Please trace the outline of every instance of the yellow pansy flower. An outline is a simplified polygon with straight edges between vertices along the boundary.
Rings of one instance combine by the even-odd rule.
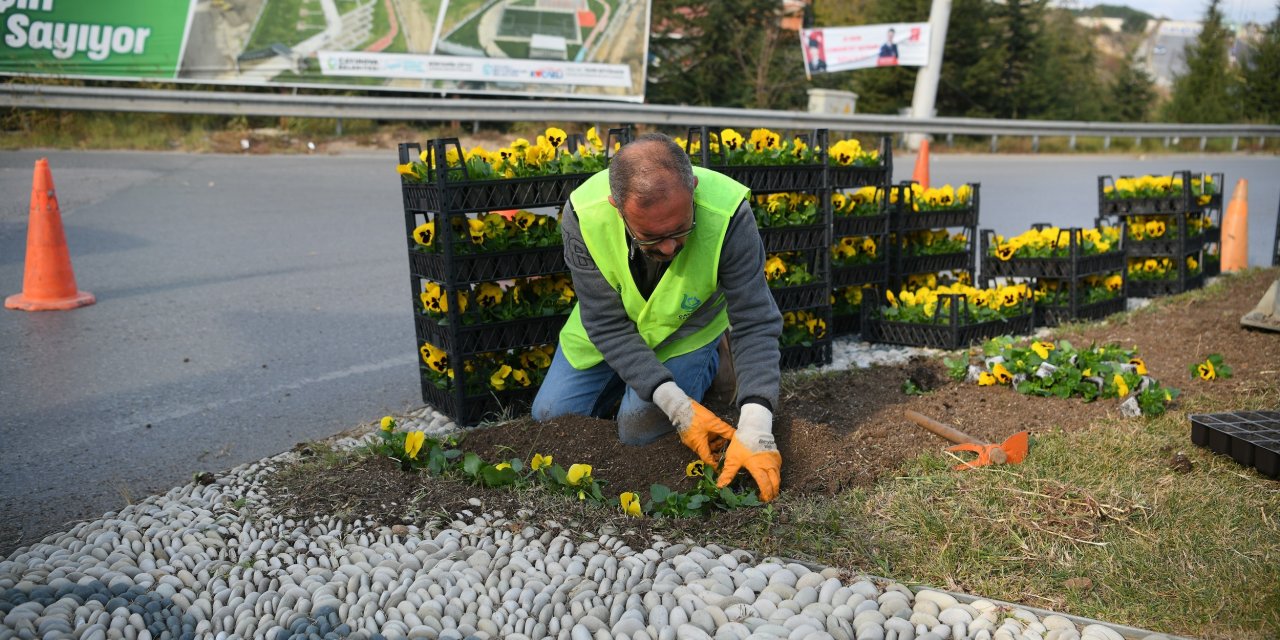
[[[700,460],[696,460],[686,465],[686,477],[700,477],[704,475],[704,468],[705,464]]]
[[[553,457],[549,455],[537,454],[535,453],[531,461],[530,466],[532,470],[537,471],[547,467],[551,466]]]
[[[545,136],[547,141],[553,148],[557,147],[565,141],[567,137],[566,133],[561,129],[554,127],[550,127],[545,130]]]
[[[593,126],[588,129],[586,136],[588,141],[595,149],[600,150],[604,148],[604,144],[597,132],[595,127]]]
[[[1207,360],[1197,366],[1197,372],[1200,378],[1207,381],[1213,381],[1216,377],[1216,370],[1212,362]]]
[[[781,258],[776,255],[770,255],[766,261],[765,268],[765,275],[768,280],[774,280],[782,276],[787,271],[787,267]]]
[[[569,468],[566,479],[569,484],[573,486],[578,486],[582,482],[590,480],[592,469],[591,465],[579,463],[575,463]]]
[[[384,416],[380,422],[380,427],[382,431],[389,432],[393,430],[395,426],[395,419],[391,416]]]
[[[999,384],[1008,384],[1012,382],[1012,375],[1006,367],[1001,363],[996,363],[992,368],[992,372]]]
[[[511,469],[510,463],[506,462],[502,462],[494,465],[495,470],[502,471],[500,470]]]
[[[642,511],[639,496],[633,492],[623,492],[619,498],[621,508],[626,515],[632,517],[641,517]]]
[[[978,386],[994,386],[997,382],[996,376],[989,372],[981,372],[978,377],[978,381],[977,382]]]
[[[1040,341],[1036,341],[1031,345],[1031,349],[1042,359],[1047,360],[1049,357],[1049,352],[1055,349],[1055,344]]]
[[[1123,377],[1119,374],[1114,374],[1113,381],[1117,388],[1117,392],[1120,397],[1128,396],[1129,389],[1127,384]]]
[[[411,459],[416,459],[425,441],[425,433],[422,431],[414,431],[407,434],[405,442],[405,453]]]
[[[743,143],[743,137],[739,133],[732,129],[723,129],[720,135],[720,139],[722,144],[732,150],[736,150],[742,147]]]
[[[502,302],[504,295],[502,288],[498,284],[491,282],[486,282],[479,285],[476,292],[476,302],[481,307],[492,307]]]
[[[512,372],[512,368],[508,365],[504,364],[490,376],[489,382],[491,387],[495,390],[502,390],[506,388],[507,380]]]
[[[397,164],[397,171],[399,175],[406,175],[414,177],[418,177],[413,163]]]
[[[1129,359],[1129,364],[1134,365],[1135,369],[1135,373],[1139,375],[1147,375],[1148,371],[1143,360],[1137,357]]]

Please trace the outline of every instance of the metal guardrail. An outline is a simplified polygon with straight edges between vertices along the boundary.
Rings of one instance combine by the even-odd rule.
[[[122,87],[77,87],[7,84],[0,91],[5,107],[19,108],[140,112],[373,119],[415,121],[545,121],[751,128],[798,129],[826,129],[849,132],[992,136],[993,149],[1000,136],[1032,137],[1036,146],[1040,137],[1069,137],[1073,148],[1077,137],[1121,138],[1200,138],[1202,150],[1208,138],[1232,138],[1234,150],[1241,138],[1256,138],[1260,146],[1266,138],[1280,138],[1280,126],[1236,124],[1231,125],[1065,121],[1042,121],[954,118],[917,119],[903,116],[871,115],[836,116],[801,112],[605,102],[423,98],[388,96],[343,96],[135,89]]]

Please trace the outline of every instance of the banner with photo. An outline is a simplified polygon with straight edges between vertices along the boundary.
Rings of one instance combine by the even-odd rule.
[[[527,95],[643,102],[651,0],[132,0],[126,3],[97,0],[0,0],[0,30],[3,34],[0,74],[136,80],[142,79],[213,84],[343,88],[440,93]]]
[[[800,36],[807,74],[821,73],[886,66],[926,66],[928,59],[930,30],[928,23],[893,23],[888,24],[808,29],[801,29]]]

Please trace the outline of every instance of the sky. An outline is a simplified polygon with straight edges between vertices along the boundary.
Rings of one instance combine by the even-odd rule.
[[[1102,4],[1127,5],[1159,17],[1163,16],[1177,20],[1197,21],[1202,18],[1209,0],[1084,0],[1077,5],[1087,7]],[[1275,19],[1277,12],[1277,0],[1222,0],[1220,6],[1227,20],[1236,23],[1251,21],[1265,24]]]

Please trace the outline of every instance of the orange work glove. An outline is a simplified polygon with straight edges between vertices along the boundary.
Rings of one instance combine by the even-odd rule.
[[[723,447],[723,442],[733,438],[734,429],[699,403],[690,398],[671,380],[659,386],[653,393],[654,403],[665,413],[675,427],[682,442],[695,453],[704,464],[715,467],[717,461],[712,452]]]
[[[772,432],[772,413],[760,404],[748,403],[742,406],[738,428],[728,447],[724,466],[717,483],[721,488],[727,486],[734,478],[740,469],[746,468],[758,486],[760,499],[767,502],[776,498],[779,492],[782,458],[776,447]]]

